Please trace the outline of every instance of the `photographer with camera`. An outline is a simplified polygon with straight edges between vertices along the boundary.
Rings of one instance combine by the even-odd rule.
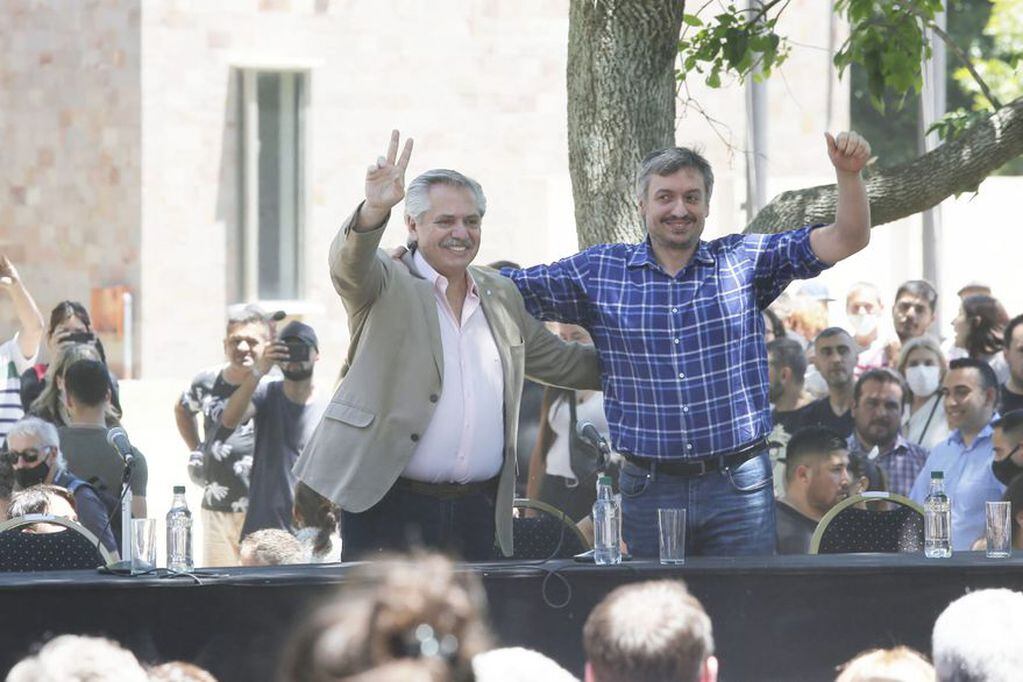
[[[19,398],[20,384],[19,376],[35,363],[44,329],[44,321],[31,295],[20,279],[18,272],[6,255],[0,254],[0,291],[6,292],[13,304],[20,327],[12,338],[0,344],[0,368],[4,382],[0,384],[0,444],[4,441],[6,434],[13,424],[21,418],[24,412]]]
[[[224,406],[216,439],[223,440],[244,420],[248,411],[252,410],[255,435],[248,508],[241,536],[266,528],[276,528],[292,531],[294,491],[297,480],[292,471],[292,467],[318,424],[326,404],[324,398],[316,393],[313,382],[313,370],[318,357],[318,340],[313,328],[301,322],[292,321],[281,330],[277,341],[257,349],[257,357],[248,374]],[[283,373],[283,380],[260,382],[276,363]]]
[[[101,342],[94,331],[89,313],[83,304],[77,301],[65,300],[58,303],[50,313],[49,325],[45,336],[49,363],[38,363],[28,368],[21,374],[20,398],[23,409],[27,413],[33,409],[33,405],[46,390],[49,376],[55,375],[49,368],[58,361],[64,351],[73,346],[80,345],[88,345],[95,349],[99,360],[106,363],[105,351]],[[119,397],[119,388],[118,379],[108,370],[112,395],[111,403],[113,413],[119,418],[122,413]],[[46,419],[54,422],[59,426],[63,424],[51,418]],[[49,410],[55,414],[52,403]]]

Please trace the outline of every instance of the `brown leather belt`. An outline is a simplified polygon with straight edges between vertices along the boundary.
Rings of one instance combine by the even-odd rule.
[[[626,460],[636,466],[651,472],[657,472],[677,476],[699,476],[714,471],[734,468],[758,455],[762,451],[767,448],[767,439],[760,439],[733,452],[706,459],[694,461],[682,461],[660,460],[638,457],[628,454],[623,455]]]
[[[495,493],[501,476],[497,476],[491,479],[463,484],[450,482],[440,483],[429,483],[400,477],[396,482],[396,486],[404,490],[418,494],[445,500],[458,499],[481,493]]]

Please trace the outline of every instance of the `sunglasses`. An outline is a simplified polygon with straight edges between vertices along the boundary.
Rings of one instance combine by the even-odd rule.
[[[3,459],[9,464],[14,464],[20,459],[29,464],[34,464],[42,457],[46,457],[48,448],[42,450],[34,448],[29,448],[22,451],[7,451],[2,454]]]

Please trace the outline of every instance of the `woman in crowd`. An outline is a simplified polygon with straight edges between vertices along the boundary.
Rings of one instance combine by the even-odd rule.
[[[341,539],[338,532],[338,524],[341,517],[340,508],[330,500],[320,495],[300,480],[295,488],[293,514],[293,519],[298,532],[294,534],[302,545],[306,555],[306,563],[328,563],[341,561]]]
[[[952,324],[955,335],[953,349],[949,354],[950,359],[965,357],[986,361],[994,370],[1001,384],[1009,378],[1009,369],[1002,352],[1003,342],[1003,331],[1010,318],[1001,303],[993,297],[984,295],[973,295],[963,299],[959,312]]]
[[[609,429],[604,412],[602,393],[595,391],[573,391],[550,387],[545,390],[541,408],[539,433],[530,460],[526,497],[549,503],[566,514],[575,522],[588,515],[595,500],[596,472],[589,473],[582,481],[572,467],[572,448],[580,447],[595,457],[596,450],[580,443],[575,435],[577,423],[590,421],[605,438],[609,440]],[[585,329],[577,325],[550,323],[549,326],[565,340],[590,345],[593,341]],[[572,419],[572,401],[575,401],[575,420]]]
[[[902,432],[906,439],[930,450],[947,438],[950,432],[943,404],[941,388],[948,366],[944,355],[937,341],[928,335],[909,340],[901,349],[898,364],[898,370],[906,380],[910,393],[903,415]]]
[[[61,346],[55,361],[48,366],[43,390],[30,407],[29,413],[54,424],[58,427],[67,426],[70,422],[64,394],[64,375],[68,367],[78,360],[86,360],[103,361],[100,352],[92,343],[77,343]],[[107,416],[107,425],[111,427],[119,425],[121,414],[119,409],[111,403]]]
[[[48,357],[53,361],[57,358],[63,348],[78,343],[92,344],[96,349],[102,362],[106,362],[105,353],[101,342],[92,329],[90,316],[86,308],[80,302],[66,300],[59,303],[51,312],[46,338]],[[48,363],[39,363],[22,374],[20,392],[22,407],[26,412],[30,411],[32,405],[45,389]],[[111,373],[112,401],[118,412],[120,411],[117,379]]]
[[[349,574],[338,598],[315,612],[295,633],[285,651],[279,679],[291,682],[314,682],[343,679],[384,666],[400,670],[407,661],[408,667],[431,673],[427,679],[473,680],[472,659],[490,647],[492,639],[486,623],[485,595],[479,578],[474,572],[460,570],[448,559],[438,554],[419,554],[388,558],[362,565]]]

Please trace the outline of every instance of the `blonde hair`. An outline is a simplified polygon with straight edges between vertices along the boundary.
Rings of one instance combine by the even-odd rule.
[[[933,682],[935,675],[934,668],[923,655],[905,646],[899,646],[891,649],[876,649],[861,653],[840,667],[840,673],[834,682],[883,682],[889,680],[897,680],[901,682]]]
[[[30,407],[31,414],[59,426],[64,426],[72,421],[61,395],[61,391],[58,385],[57,377],[63,378],[68,368],[74,363],[81,360],[103,361],[99,352],[92,344],[72,344],[62,348],[55,359],[49,366],[46,373],[46,382],[43,390]],[[106,408],[106,419],[108,426],[117,426],[121,415],[111,402]]]
[[[939,381],[943,380],[948,371],[948,361],[937,339],[929,335],[925,335],[911,339],[906,342],[901,348],[898,359],[897,366],[899,372],[904,378],[906,375],[906,371],[909,355],[914,351],[918,349],[923,349],[931,352],[938,358],[940,369]],[[907,388],[907,396],[913,393]]]

